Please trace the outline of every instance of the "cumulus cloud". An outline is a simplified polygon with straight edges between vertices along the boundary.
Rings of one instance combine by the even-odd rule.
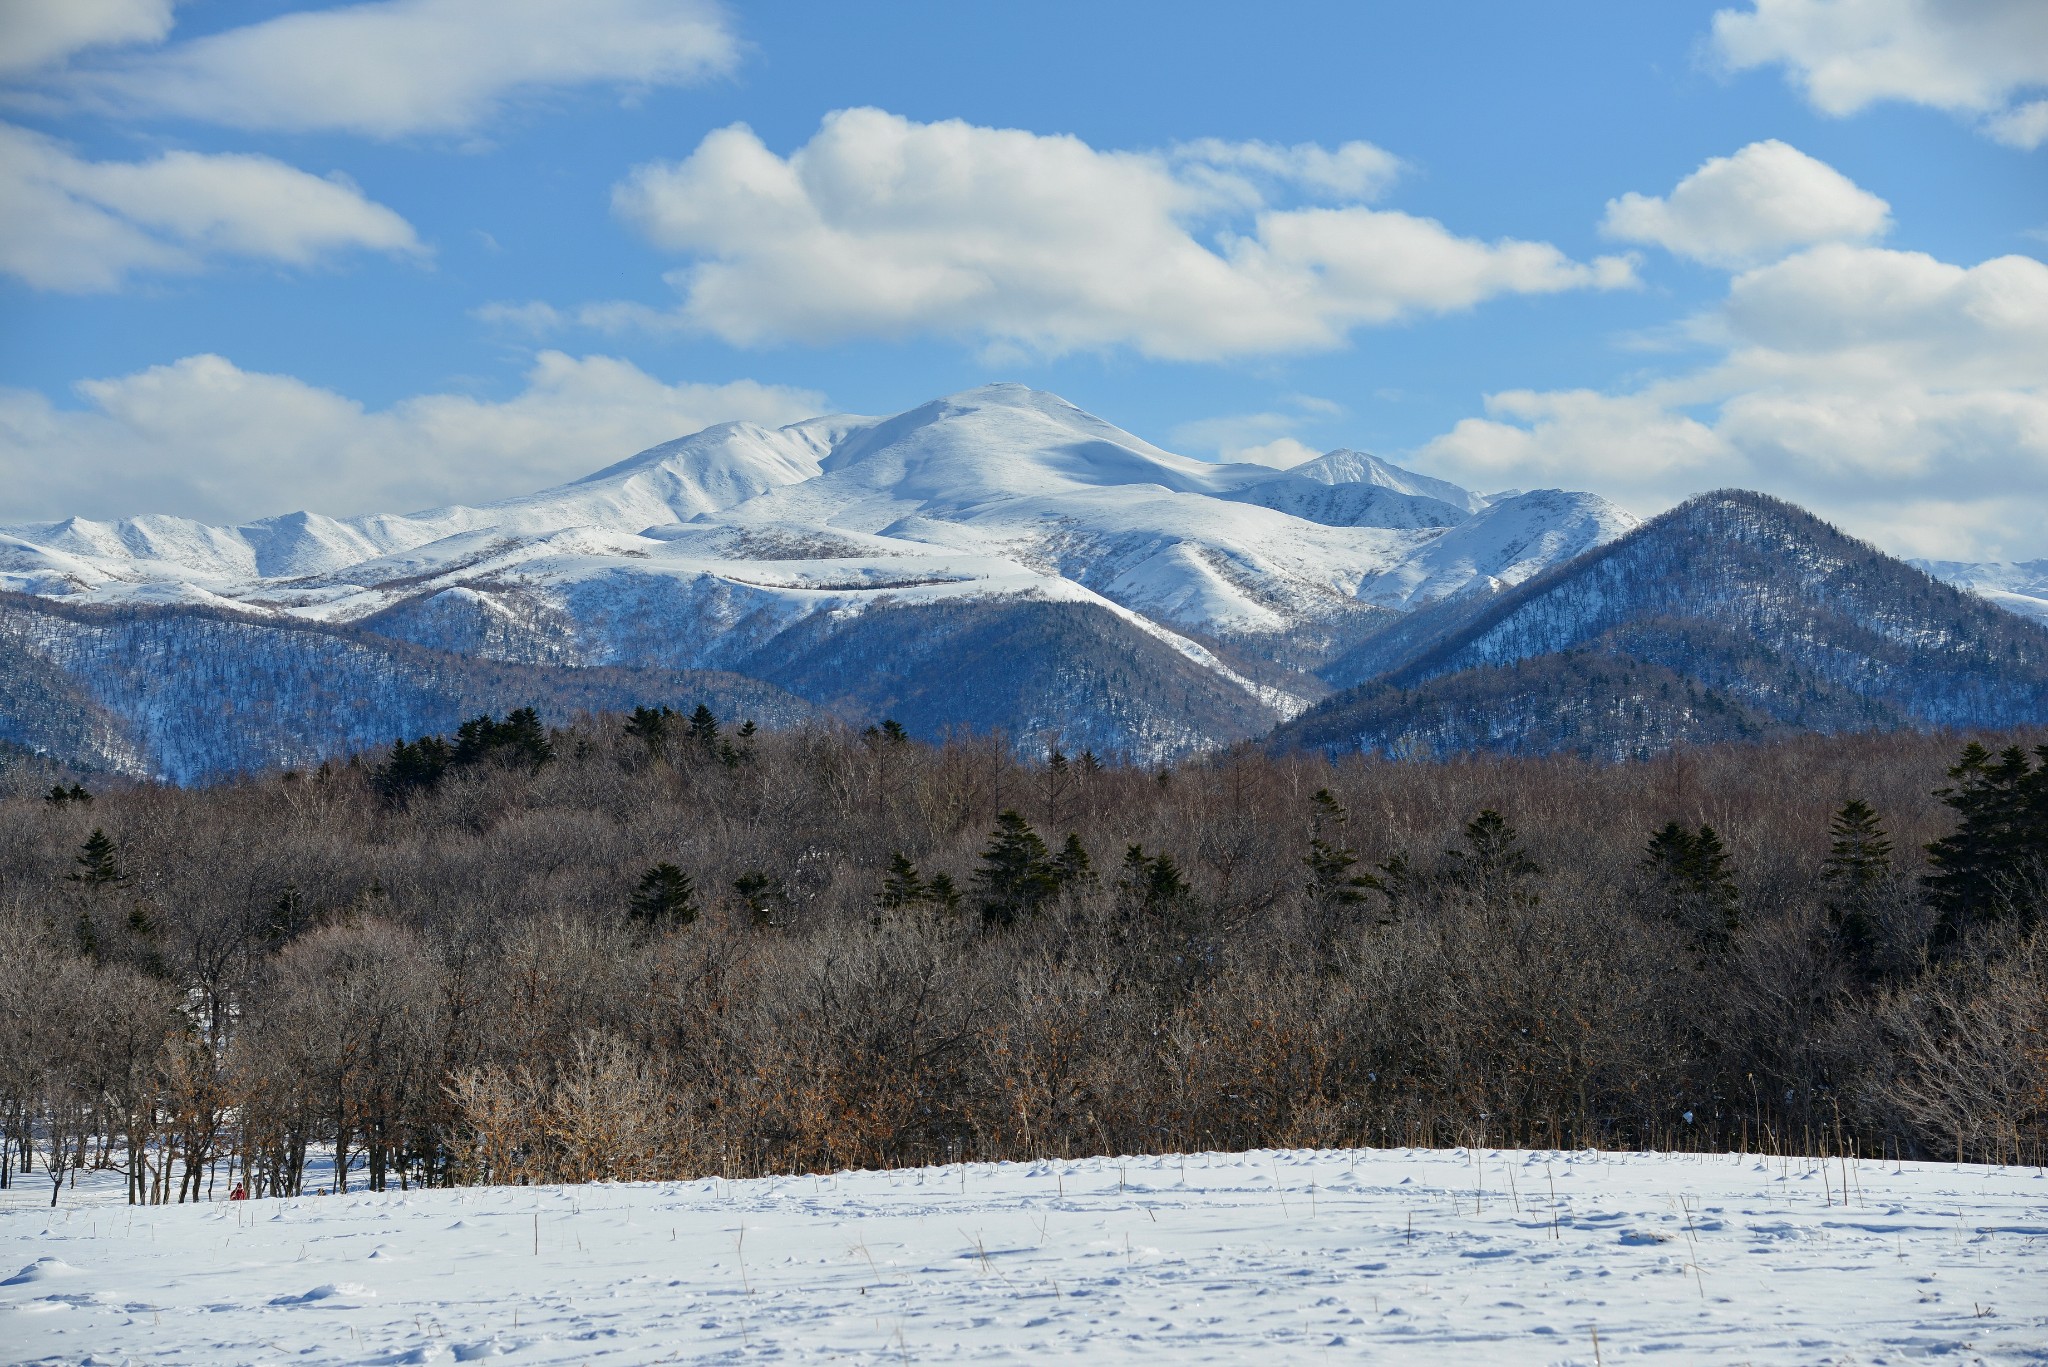
[[[173,23],[172,0],[7,0],[0,4],[0,75],[16,75],[56,63],[78,52],[94,47],[160,42],[169,32]]]
[[[710,0],[447,0],[379,0],[286,15],[67,72],[57,89],[120,110],[183,117],[251,129],[341,131],[382,138],[463,132],[479,128],[511,97],[540,90],[594,84],[646,87],[693,82],[731,69],[739,47],[722,10]]]
[[[681,162],[642,165],[614,189],[614,210],[655,245],[693,259],[668,277],[684,298],[666,317],[642,305],[597,305],[575,315],[587,325],[676,325],[743,344],[940,333],[1041,354],[1124,345],[1170,360],[1332,349],[1354,328],[1468,308],[1494,296],[1632,285],[1631,263],[1615,256],[1581,264],[1547,243],[1461,238],[1436,221],[1350,203],[1290,205],[1271,192],[1284,185],[1324,200],[1375,190],[1394,169],[1390,157],[1364,143],[1329,151],[1205,142],[1162,153],[1097,150],[1077,138],[951,122],[918,123],[872,108],[829,114],[813,139],[783,158],[741,124],[712,132]]]
[[[2026,98],[2048,87],[2048,6],[2037,0],[1752,0],[1750,9],[1718,11],[1713,20],[1713,44],[1720,58],[1734,70],[1780,64],[1814,107],[1836,116],[1850,115],[1880,100],[1902,100],[1978,117],[1989,136],[2028,150],[2048,139],[2048,100]]]
[[[378,411],[295,377],[242,370],[218,355],[198,355],[124,376],[82,382],[76,389],[90,407],[66,411],[31,390],[0,389],[0,524],[77,515],[108,518],[160,511],[227,523],[304,507],[336,515],[401,510],[512,495],[576,478],[654,444],[730,419],[780,425],[822,411],[822,395],[744,380],[725,384],[665,383],[621,359],[544,352],[536,359],[521,393],[500,402],[449,393],[423,394]]]
[[[1731,156],[1710,158],[1663,198],[1631,192],[1608,203],[1601,231],[1620,240],[1658,245],[1677,255],[1719,266],[1738,267],[1768,260],[1795,248],[1830,241],[1861,241],[1881,236],[1889,227],[1889,206],[1883,199],[1860,188],[1835,169],[1776,139],[1748,144]]]
[[[1511,392],[1489,396],[1486,416],[1466,419],[1425,447],[1426,460],[1480,482],[1567,483],[1609,490],[1646,512],[1696,491],[1729,484],[1762,488],[1796,499],[1899,552],[1949,557],[2036,558],[2048,549],[2048,268],[2032,258],[2008,255],[1965,268],[1918,253],[1830,243],[1738,276],[1703,334],[1722,338],[1722,353],[1706,366],[1620,394]]]
[[[0,270],[38,288],[79,292],[114,290],[133,271],[194,271],[214,257],[233,256],[305,266],[337,252],[353,249],[406,253],[423,251],[412,227],[393,210],[371,201],[346,180],[319,178],[264,156],[173,151],[144,162],[97,162],[81,159],[52,138],[0,123],[0,201],[9,206],[0,219]]]

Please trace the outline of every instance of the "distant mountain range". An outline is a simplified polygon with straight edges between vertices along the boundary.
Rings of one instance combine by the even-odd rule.
[[[530,701],[549,711],[700,701],[768,723],[823,713],[858,722],[891,715],[921,735],[1000,728],[1025,747],[1054,743],[1152,761],[1272,732],[1316,743],[1437,751],[1499,742],[1555,748],[1556,702],[1490,682],[1472,701],[1527,714],[1503,729],[1388,711],[1386,689],[1588,651],[1689,681],[1716,652],[1699,632],[1734,631],[1729,603],[1797,580],[1815,630],[1864,632],[1838,649],[1927,679],[1940,707],[1903,684],[1878,686],[1799,655],[1784,686],[1829,679],[1827,699],[1787,711],[1760,701],[1773,685],[1699,681],[1755,728],[1984,720],[2027,713],[2015,665],[1956,692],[1970,666],[1921,639],[1947,632],[2031,661],[2048,633],[1893,562],[1862,586],[1808,576],[1809,545],[1846,541],[1796,510],[1768,505],[1787,531],[1734,557],[1711,550],[1736,524],[1684,509],[1646,526],[1597,495],[1553,490],[1485,496],[1346,450],[1288,469],[1197,461],[1159,449],[1042,391],[995,384],[885,418],[834,416],[774,429],[729,423],[656,447],[571,484],[491,505],[340,519],[302,512],[228,529],[162,516],[0,528],[0,739],[77,764],[192,781],[363,748]],[[1652,647],[1640,614],[1542,651],[1496,617],[1646,544],[1698,577],[1658,617],[1692,644]],[[1656,745],[1701,729],[1678,721],[1620,732],[1594,749]],[[1944,566],[1946,577],[2011,570],[1985,592],[2026,598],[2025,567]],[[1917,655],[1871,622],[1913,620]],[[1647,589],[1635,570],[1601,592]],[[1854,610],[1826,606],[1855,587]]]

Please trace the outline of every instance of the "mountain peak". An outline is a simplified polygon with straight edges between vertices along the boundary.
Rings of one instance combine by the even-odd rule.
[[[1363,484],[1390,489],[1398,493],[1436,499],[1475,513],[1487,505],[1488,500],[1451,482],[1419,474],[1364,452],[1340,448],[1287,469],[1284,474],[1328,485]]]

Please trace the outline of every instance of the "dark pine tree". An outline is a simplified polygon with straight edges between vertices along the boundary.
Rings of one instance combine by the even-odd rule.
[[[553,757],[553,747],[534,707],[512,710],[501,723],[486,714],[464,723],[458,728],[455,742],[447,762],[459,768],[494,762],[512,767],[539,768]]]
[[[1694,834],[1672,821],[1652,834],[1647,846],[1644,863],[1662,889],[1667,916],[1690,932],[1702,951],[1724,949],[1740,926],[1739,895],[1731,870],[1732,859],[1714,828],[1703,823]]]
[[[651,756],[659,756],[665,753],[667,739],[677,714],[664,705],[654,708],[636,707],[625,725],[625,734],[642,741]]]
[[[499,727],[496,748],[500,755],[516,765],[537,769],[553,757],[553,746],[535,708],[528,707],[512,711]]]
[[[895,851],[892,856],[889,871],[884,877],[881,889],[877,897],[878,904],[885,909],[895,909],[922,904],[929,896],[929,889],[916,867],[902,851]]]
[[[1892,873],[1892,845],[1875,810],[1863,799],[1850,799],[1838,810],[1831,823],[1831,846],[1820,875],[1826,888],[1829,917],[1851,959],[1862,967],[1869,968],[1877,947],[1876,900]]]
[[[1975,927],[2009,919],[2027,928],[2039,922],[2043,897],[2048,894],[2048,746],[2037,747],[2038,769],[2019,746],[2008,747],[1996,756],[1972,741],[1948,773],[1954,784],[1936,792],[1958,816],[1958,829],[1927,847],[1931,871],[1923,881],[1929,901],[1937,914],[1936,945],[1951,947]]]
[[[719,737],[719,724],[715,715],[706,704],[700,703],[691,714],[688,724],[688,733],[690,738],[707,749],[714,747]]]
[[[931,876],[928,881],[926,899],[929,905],[951,916],[958,913],[962,899],[962,894],[949,874],[942,872]]]
[[[127,886],[129,880],[120,868],[116,843],[101,828],[95,828],[74,857],[79,869],[68,876],[69,880],[80,883],[91,889]]]
[[[1078,892],[1094,886],[1096,881],[1091,858],[1077,833],[1069,832],[1060,851],[1053,859],[1055,874],[1061,887]]]
[[[999,814],[991,842],[982,855],[982,864],[971,877],[976,908],[986,926],[1004,929],[1033,914],[1059,891],[1059,879],[1046,845],[1018,812],[1007,809]]]
[[[657,930],[663,930],[693,922],[698,914],[692,881],[677,865],[662,861],[649,869],[638,882],[629,900],[629,911],[633,918]]]
[[[1147,855],[1140,843],[1127,846],[1117,881],[1118,902],[1125,915],[1141,914],[1154,918],[1164,918],[1183,907],[1191,895],[1191,890],[1177,864],[1169,854]]]
[[[1525,905],[1534,904],[1540,897],[1527,883],[1541,874],[1541,869],[1522,847],[1518,833],[1499,811],[1486,807],[1463,828],[1463,847],[1446,849],[1429,876],[1429,881],[1445,889],[1461,889],[1487,903],[1502,899]]]
[[[440,782],[451,762],[452,754],[449,746],[438,737],[426,736],[409,745],[402,739],[395,742],[385,762],[374,770],[371,777],[372,788],[388,803],[397,803],[416,793],[430,791]]]
[[[767,927],[777,924],[778,911],[786,900],[785,890],[781,880],[759,870],[748,870],[733,881],[732,888],[752,922],[758,926]]]
[[[1356,851],[1340,842],[1349,815],[1328,788],[1317,790],[1312,799],[1311,836],[1308,852],[1303,861],[1310,871],[1306,892],[1314,909],[1327,918],[1363,901],[1367,892],[1381,886],[1378,879],[1353,871],[1360,860]]]

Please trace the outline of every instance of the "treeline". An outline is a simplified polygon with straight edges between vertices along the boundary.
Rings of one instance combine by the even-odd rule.
[[[2041,1162],[2048,1128],[2048,748],[2036,737],[1862,736],[1686,750],[1630,764],[1499,758],[1424,764],[1233,751],[1159,772],[1058,753],[1030,765],[993,740],[920,745],[897,728],[757,730],[696,709],[593,718],[560,731],[521,711],[340,765],[198,789],[65,783],[0,802],[0,1179],[61,1181],[79,1166],[123,1170],[135,1201],[198,1199],[222,1173],[260,1195],[302,1190],[312,1157],[332,1151],[348,1186],[639,1178],[1257,1145],[1454,1144],[1749,1149]]]

